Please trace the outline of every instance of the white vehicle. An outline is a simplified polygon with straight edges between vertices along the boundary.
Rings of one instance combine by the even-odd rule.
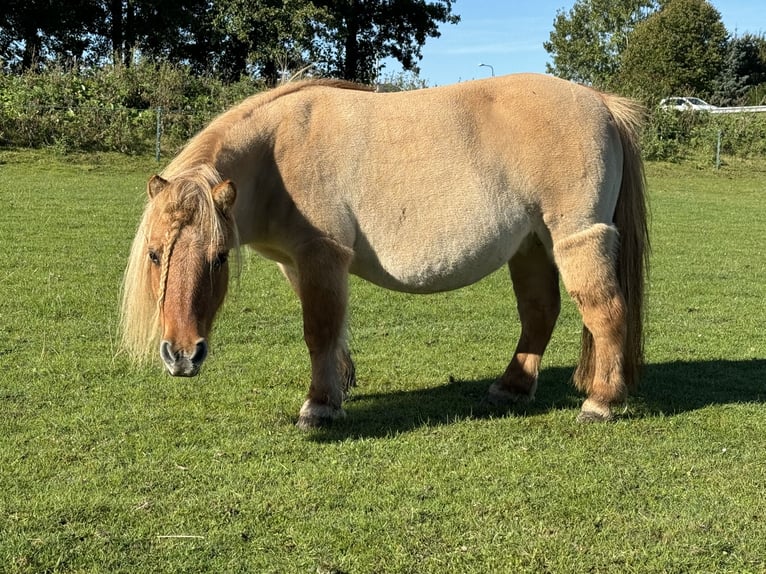
[[[660,107],[667,109],[673,109],[681,111],[710,111],[717,110],[718,108],[696,97],[671,97],[660,100]]]

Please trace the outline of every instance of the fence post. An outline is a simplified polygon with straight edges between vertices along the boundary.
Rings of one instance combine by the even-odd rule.
[[[722,130],[718,130],[717,138],[716,155],[716,170],[720,170],[720,158],[721,146],[722,134]]]
[[[156,109],[156,152],[155,154],[157,163],[160,163],[161,147],[162,123],[162,109],[160,105]]]

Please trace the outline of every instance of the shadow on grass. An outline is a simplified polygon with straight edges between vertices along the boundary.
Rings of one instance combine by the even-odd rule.
[[[328,428],[315,431],[311,439],[321,442],[357,438],[371,438],[406,432],[419,428],[449,424],[459,420],[533,416],[557,410],[571,410],[573,422],[583,398],[569,383],[572,369],[556,367],[541,371],[535,402],[523,405],[495,406],[485,402],[487,390],[494,380],[486,379],[464,381],[456,380],[433,388],[386,393],[365,394],[362,388],[347,405],[348,417]],[[641,388],[630,400],[630,418],[668,416],[696,410],[710,405],[752,402],[766,403],[766,359],[737,361],[674,362],[648,365],[643,376]]]

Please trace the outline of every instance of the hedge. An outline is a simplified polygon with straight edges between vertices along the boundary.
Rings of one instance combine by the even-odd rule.
[[[173,153],[216,114],[251,94],[264,89],[263,84],[247,79],[226,86],[216,79],[196,77],[183,67],[143,62],[130,68],[58,69],[14,75],[0,75],[0,145],[33,148],[53,146],[63,151],[115,151],[133,154],[154,153],[156,145],[157,111],[161,109],[162,153]],[[713,161],[720,136],[722,154],[746,158],[766,155],[766,113],[716,114],[671,111],[656,109],[650,111],[643,135],[644,154],[647,159],[674,160],[703,156]]]

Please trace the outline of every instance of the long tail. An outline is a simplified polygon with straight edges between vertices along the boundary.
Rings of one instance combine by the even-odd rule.
[[[617,268],[618,283],[625,299],[627,315],[627,330],[623,357],[624,380],[629,390],[637,387],[644,360],[644,336],[643,332],[645,283],[649,268],[649,257],[650,245],[648,231],[648,211],[644,170],[640,147],[640,130],[645,114],[643,107],[635,101],[610,94],[601,94],[604,102],[612,114],[619,133],[623,151],[623,170],[621,186],[614,216],[614,223],[619,233],[620,241]],[[592,334],[583,328],[581,358],[574,379],[578,386],[592,378],[595,356]]]

